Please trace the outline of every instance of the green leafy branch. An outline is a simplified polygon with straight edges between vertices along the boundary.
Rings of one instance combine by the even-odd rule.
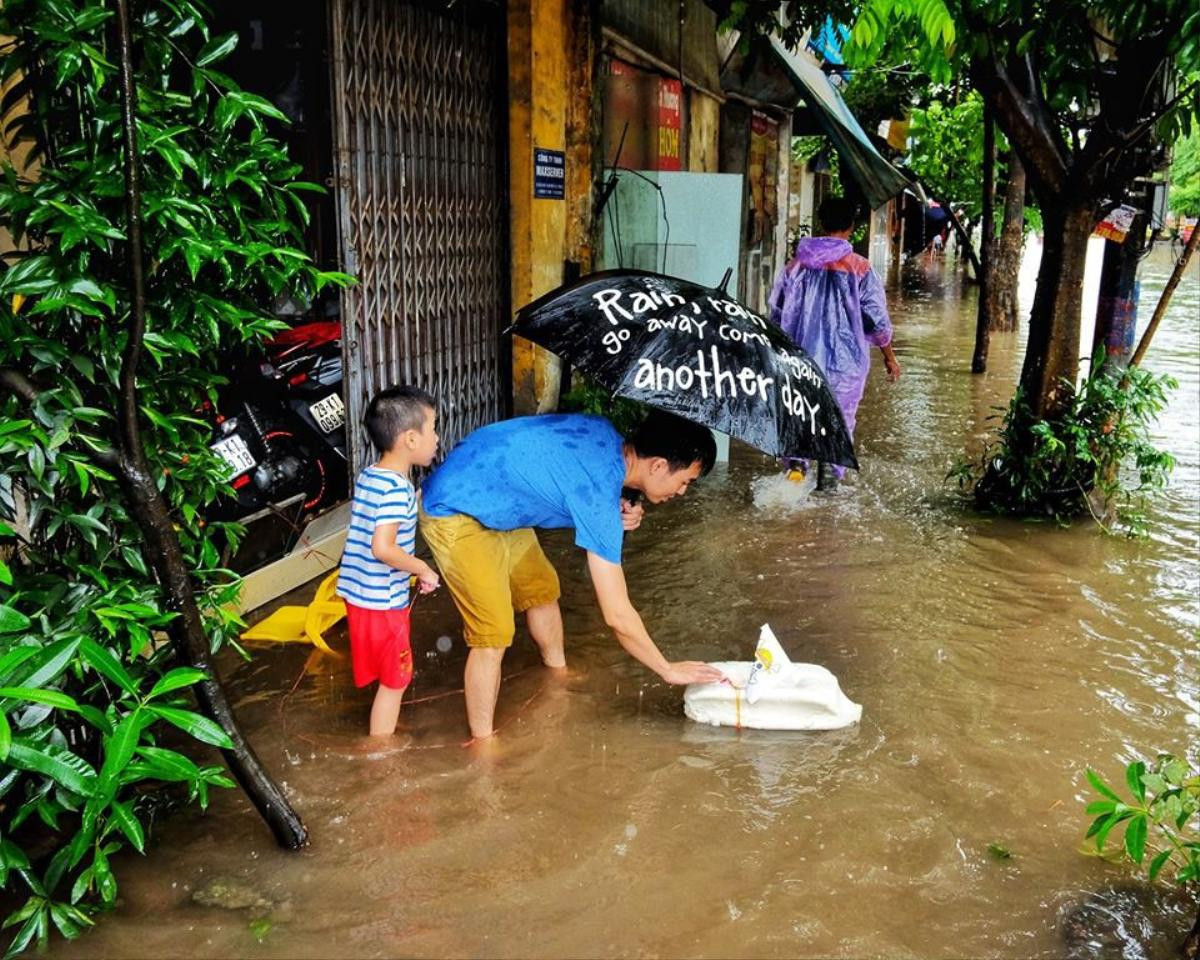
[[[1096,855],[1104,854],[1110,834],[1120,825],[1124,825],[1123,852],[1134,864],[1146,867],[1148,878],[1153,882],[1168,869],[1175,883],[1185,885],[1200,881],[1200,773],[1190,769],[1184,760],[1165,754],[1159,756],[1150,771],[1142,761],[1130,763],[1126,768],[1125,777],[1130,796],[1124,798],[1091,769],[1087,770],[1087,779],[1100,798],[1087,806],[1086,813],[1094,818],[1086,834],[1086,839],[1093,840]]]

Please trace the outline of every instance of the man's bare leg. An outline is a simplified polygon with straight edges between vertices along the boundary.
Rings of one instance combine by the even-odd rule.
[[[471,649],[467,659],[464,676],[464,689],[468,722],[472,737],[478,739],[491,736],[494,731],[494,716],[501,680],[501,664],[506,648],[475,647]]]
[[[545,665],[557,669],[565,668],[564,639],[564,628],[560,609],[557,600],[549,603],[530,608],[526,612],[527,624],[531,635],[538,647]]]

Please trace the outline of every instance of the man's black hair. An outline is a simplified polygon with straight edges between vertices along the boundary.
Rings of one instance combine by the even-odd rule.
[[[690,467],[693,463],[700,462],[702,477],[711,470],[716,458],[716,444],[709,429],[669,413],[652,409],[630,441],[637,455],[643,458],[660,457],[665,459],[672,472]]]
[[[850,229],[855,223],[857,212],[857,203],[844,197],[831,196],[824,199],[819,206],[817,214],[822,230],[827,233],[838,232]]]
[[[412,386],[395,386],[383,390],[376,394],[369,404],[364,417],[364,424],[373,443],[380,452],[391,450],[401,434],[408,430],[422,430],[426,410],[436,410],[436,402],[432,395],[422,389]]]

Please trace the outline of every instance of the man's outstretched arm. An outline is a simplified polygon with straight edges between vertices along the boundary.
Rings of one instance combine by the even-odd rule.
[[[725,678],[721,672],[705,663],[694,661],[667,661],[648,633],[640,616],[629,600],[623,568],[589,551],[587,555],[589,570],[604,619],[623,647],[628,653],[667,682],[673,684],[685,684],[701,682],[717,682]]]

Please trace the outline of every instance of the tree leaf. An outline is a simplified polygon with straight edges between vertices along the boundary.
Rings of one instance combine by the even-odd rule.
[[[23,645],[16,647],[0,657],[0,681],[6,681],[11,674],[23,663],[32,658],[44,649],[33,645]]]
[[[1148,869],[1148,879],[1153,883],[1172,854],[1172,849],[1168,847],[1156,855],[1152,861]]]
[[[20,686],[33,688],[42,687],[56,679],[72,660],[82,640],[78,638],[59,641],[41,649],[35,657],[31,658],[32,671],[21,679]]]
[[[1098,850],[1103,850],[1109,834],[1114,827],[1120,822],[1129,818],[1132,814],[1125,805],[1119,804],[1117,808],[1103,823],[1096,833],[1096,846]]]
[[[228,56],[237,45],[238,37],[237,33],[230,33],[212,39],[204,45],[197,57],[195,63],[196,67],[205,67]]]
[[[74,698],[55,690],[37,688],[17,687],[2,687],[0,691],[0,698],[19,699],[51,706],[55,708],[74,712],[78,712],[79,706]]]
[[[122,774],[132,758],[147,724],[152,719],[142,713],[139,707],[120,721],[109,738],[105,741],[105,754],[96,793],[107,800],[111,799]]]
[[[51,918],[59,931],[66,939],[76,939],[94,922],[83,911],[71,905],[56,902],[51,904],[50,909]]]
[[[164,748],[141,746],[136,751],[145,761],[143,775],[166,781],[191,781],[200,778],[200,770],[190,759],[177,752]]]
[[[1116,802],[1121,802],[1121,798],[1110,788],[1101,779],[1094,771],[1089,768],[1086,772],[1087,778],[1095,790],[1102,795]]]
[[[10,606],[0,604],[0,634],[20,632],[28,628],[31,622],[28,617]]]
[[[113,802],[111,808],[112,817],[126,837],[139,853],[144,853],[145,840],[143,828],[140,822],[127,805],[119,802]]]
[[[83,660],[96,671],[114,683],[128,694],[137,695],[139,687],[121,663],[111,652],[94,641],[84,638],[80,645],[80,654]]]
[[[140,550],[132,546],[122,546],[121,551],[122,555],[128,565],[132,568],[140,575],[144,577],[149,576],[149,572],[147,566]]]
[[[8,756],[8,763],[15,768],[45,775],[80,796],[90,796],[96,780],[95,771],[87,762],[70,751],[52,744],[31,745],[22,738],[15,738],[11,744]]]
[[[233,745],[227,733],[212,720],[192,711],[153,705],[147,707],[147,710],[188,733],[198,740],[225,749],[233,749]]]
[[[181,667],[170,671],[157,681],[148,694],[146,699],[153,699],[166,693],[185,687],[190,686],[207,679],[207,674],[203,671],[195,668]]]
[[[11,728],[9,723],[5,714],[0,713],[0,761],[6,761],[12,740]],[[0,886],[4,886],[1,882]]]
[[[1145,796],[1145,788],[1142,782],[1142,777],[1145,772],[1145,763],[1138,761],[1128,765],[1126,769],[1126,781],[1132,793],[1139,802],[1144,802]]]
[[[16,957],[25,950],[37,934],[41,915],[32,911],[10,943],[5,953],[5,960]],[[35,909],[41,906],[39,901],[31,897],[27,902],[26,906],[32,905]],[[19,922],[16,913],[6,920],[5,926],[10,925],[8,921]]]
[[[1141,864],[1143,860],[1147,835],[1147,822],[1145,816],[1136,815],[1131,820],[1126,829],[1124,841],[1126,850],[1135,863]]]

